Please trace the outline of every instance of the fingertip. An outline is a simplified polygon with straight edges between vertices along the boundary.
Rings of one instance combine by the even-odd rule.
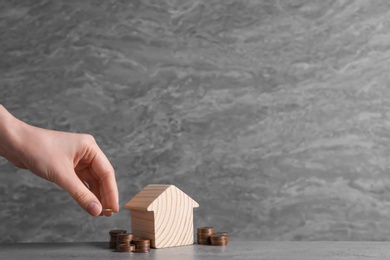
[[[119,203],[113,207],[113,211],[114,213],[118,213],[119,211]]]
[[[95,202],[90,202],[92,203],[89,203],[86,209],[87,212],[93,216],[99,216],[101,214],[102,210],[102,206],[99,204]]]

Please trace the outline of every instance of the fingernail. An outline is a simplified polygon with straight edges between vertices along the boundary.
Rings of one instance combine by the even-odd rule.
[[[88,204],[87,209],[88,213],[89,213],[93,216],[98,216],[102,211],[102,209],[100,205],[95,202],[92,202]]]

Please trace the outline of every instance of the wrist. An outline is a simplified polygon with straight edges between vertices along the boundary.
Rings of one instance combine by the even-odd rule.
[[[0,104],[0,156],[8,157],[12,156],[13,157],[17,155],[17,151],[19,150],[21,142],[21,132],[23,128],[24,123],[16,118],[11,114]]]

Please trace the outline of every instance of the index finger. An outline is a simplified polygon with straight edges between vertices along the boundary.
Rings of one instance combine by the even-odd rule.
[[[91,163],[91,167],[93,171],[90,171],[95,175],[94,178],[98,180],[103,190],[103,194],[100,194],[103,200],[103,196],[107,204],[107,206],[113,210],[113,212],[119,212],[119,201],[118,190],[116,181],[115,176],[115,172],[111,164],[108,159],[98,146],[96,144],[96,154]]]

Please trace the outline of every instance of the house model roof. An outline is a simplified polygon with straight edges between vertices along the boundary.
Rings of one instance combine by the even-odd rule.
[[[199,207],[199,204],[186,194],[174,185],[150,184],[143,189],[130,200],[125,206],[125,208],[134,210],[149,211],[154,211],[160,207],[178,207],[182,206],[189,207],[187,206],[195,207]]]

